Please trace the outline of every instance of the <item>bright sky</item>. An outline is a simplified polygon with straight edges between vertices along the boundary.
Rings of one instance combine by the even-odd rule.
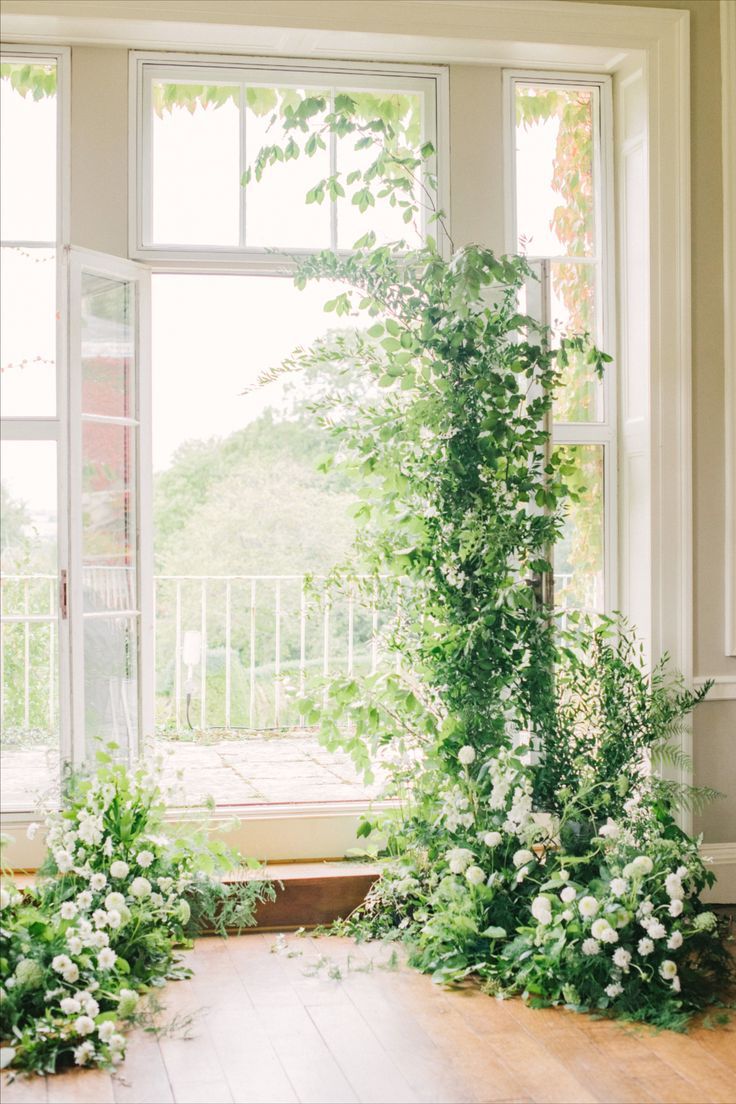
[[[153,275],[153,326],[154,470],[165,469],[177,447],[187,439],[227,435],[253,419],[275,396],[272,388],[245,397],[240,393],[265,369],[336,324],[335,316],[323,313],[322,305],[336,290],[319,284],[298,292],[289,278],[221,276],[160,275]],[[237,244],[240,193],[237,110],[231,104],[190,114],[180,109],[154,124],[154,235],[159,241],[188,239],[191,243]],[[54,414],[54,264],[49,254],[4,251],[2,341],[3,414],[36,416]],[[50,100],[23,99],[2,80],[2,214],[4,239],[50,240],[54,237],[55,104]],[[269,178],[251,187],[246,224],[249,244],[287,247],[324,246],[329,242],[329,206],[305,206],[301,200],[308,187],[327,169],[316,160],[303,160],[277,167]],[[549,174],[557,130],[555,121],[517,133],[519,231],[530,238],[529,252],[558,253],[559,246],[548,225],[558,197],[539,183]],[[41,455],[39,446],[23,445],[5,452],[4,479],[34,510],[47,511],[50,501],[48,461],[21,462],[20,456]],[[340,245],[348,245],[370,225],[393,238],[405,231],[396,210],[361,218],[355,207],[338,215]],[[250,153],[275,136],[265,132],[265,123],[248,114]]]

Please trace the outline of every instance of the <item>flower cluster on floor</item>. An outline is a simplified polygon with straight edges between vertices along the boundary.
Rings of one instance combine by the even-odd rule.
[[[274,897],[273,884],[261,879],[226,887],[216,875],[241,863],[239,856],[206,831],[206,824],[179,834],[166,829],[164,799],[155,774],[144,763],[133,769],[100,751],[96,775],[71,778],[61,810],[47,820],[48,857],[34,888],[19,890],[8,880],[0,890],[0,1030],[2,1066],[36,1073],[53,1072],[66,1066],[115,1066],[123,1060],[126,1042],[123,1028],[141,1019],[142,995],[188,973],[179,960],[177,949],[188,945],[191,935],[203,926],[241,928],[253,923],[255,902]]]

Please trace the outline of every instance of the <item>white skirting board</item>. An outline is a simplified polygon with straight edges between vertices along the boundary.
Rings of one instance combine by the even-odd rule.
[[[706,844],[701,844],[701,855],[706,859],[712,860],[710,864],[717,877],[715,885],[702,896],[704,900],[714,904],[736,904],[736,842]]]

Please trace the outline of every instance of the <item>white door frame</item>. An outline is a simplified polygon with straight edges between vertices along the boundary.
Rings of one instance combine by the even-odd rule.
[[[150,273],[146,267],[124,259],[73,247],[67,250],[69,302],[68,362],[69,366],[68,423],[68,461],[69,625],[71,664],[70,692],[71,696],[72,765],[81,765],[86,758],[85,720],[83,557],[82,552],[83,524],[81,483],[82,447],[81,281],[84,272],[128,282],[135,288],[135,407],[131,419],[112,419],[117,424],[129,424],[136,430],[135,471],[136,531],[136,573],[138,625],[138,721],[131,753],[138,755],[144,734],[153,730],[153,583],[151,433],[150,310]]]

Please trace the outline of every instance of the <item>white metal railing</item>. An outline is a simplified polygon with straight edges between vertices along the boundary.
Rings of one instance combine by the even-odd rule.
[[[294,703],[307,690],[310,677],[375,672],[381,663],[380,628],[401,597],[398,589],[389,605],[377,586],[366,595],[365,577],[358,577],[340,594],[322,600],[306,575],[251,574],[247,575],[155,575],[155,632],[157,725],[178,733],[185,729],[260,730],[304,726]],[[57,576],[52,574],[4,575],[0,589],[0,617],[4,634],[0,654],[0,701],[3,723],[17,728],[54,730],[58,716],[58,613]],[[84,590],[88,612],[115,614],[135,607],[135,576],[127,567],[93,566],[85,569]],[[572,578],[568,572],[555,575],[555,591],[564,626]],[[194,639],[197,653],[194,663],[185,646]]]

